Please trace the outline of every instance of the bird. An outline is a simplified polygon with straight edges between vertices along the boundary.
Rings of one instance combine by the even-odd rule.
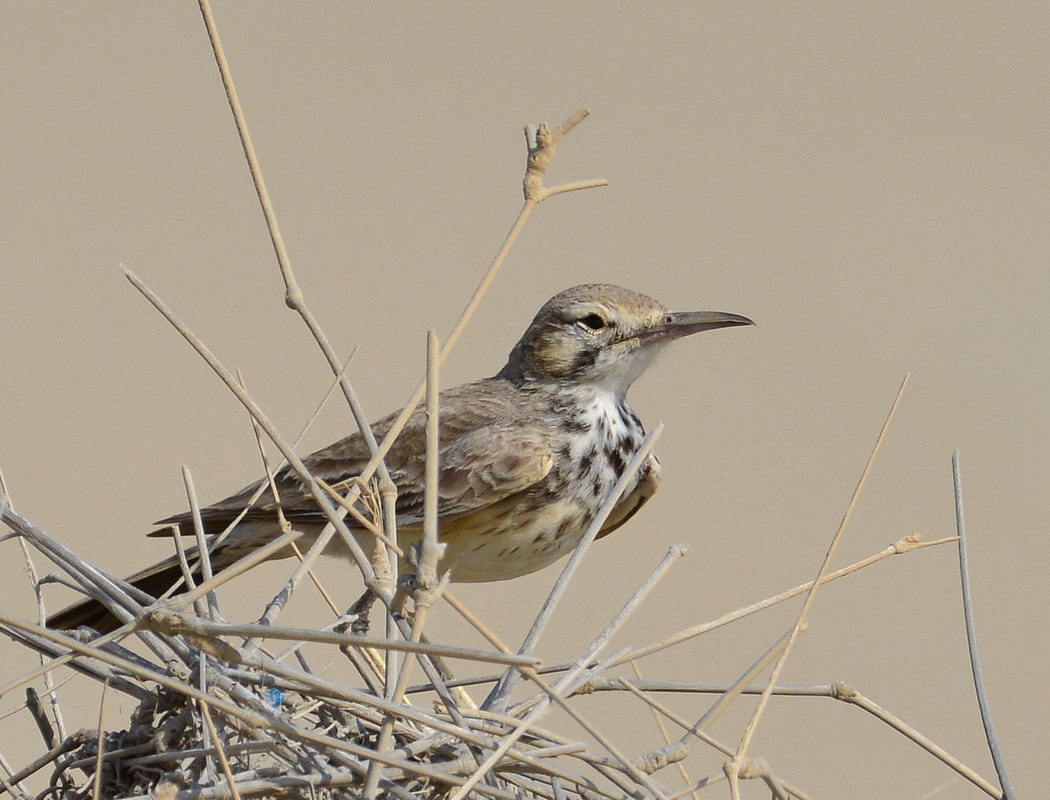
[[[672,312],[649,296],[611,284],[584,284],[562,291],[546,301],[512,349],[504,367],[493,376],[442,391],[439,396],[438,538],[446,546],[438,568],[455,582],[504,581],[540,570],[573,550],[646,437],[643,425],[627,401],[627,391],[668,343],[701,331],[754,324],[750,318],[726,312]],[[212,570],[217,573],[283,533],[273,491],[258,492],[265,478],[199,511],[206,535],[219,534],[240,516],[244,517],[211,553]],[[397,490],[396,517],[399,543],[405,553],[421,540],[424,497],[426,412],[417,407],[384,460]],[[312,475],[331,485],[346,485],[370,462],[371,452],[359,431],[301,459]],[[328,521],[297,473],[286,466],[273,476],[281,514],[311,544]],[[628,484],[597,535],[602,538],[625,524],[654,495],[661,478],[660,462],[651,452]],[[85,625],[101,633],[116,629],[119,620],[98,601],[87,598],[55,614],[47,624],[56,630]],[[152,597],[159,597],[183,576],[179,561],[171,557],[126,579]],[[154,523],[167,528],[151,535],[194,535],[192,515],[182,512]],[[398,414],[391,414],[371,426],[379,440],[388,432]],[[346,543],[334,536],[325,554],[350,556]],[[368,553],[374,542],[364,528],[351,530]],[[293,555],[287,547],[273,557]]]

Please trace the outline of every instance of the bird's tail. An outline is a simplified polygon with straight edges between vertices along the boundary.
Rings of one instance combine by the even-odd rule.
[[[89,598],[72,605],[49,617],[47,621],[47,628],[62,630],[69,630],[81,626],[87,626],[101,633],[108,633],[121,626],[118,617],[97,600]],[[182,569],[177,558],[172,556],[127,578],[125,582],[140,590],[151,598],[158,598],[183,578]],[[218,572],[231,562],[213,557],[212,562],[214,572]],[[199,582],[201,578],[200,564],[190,568],[195,582]],[[183,593],[186,587],[183,583],[175,594]],[[186,555],[191,558],[191,565],[193,551],[189,550]]]

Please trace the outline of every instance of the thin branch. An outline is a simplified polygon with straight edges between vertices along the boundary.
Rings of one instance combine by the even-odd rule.
[[[952,458],[953,481],[962,600],[971,670],[986,739],[993,762],[1002,790],[1003,797],[1007,800],[1016,800],[1016,795],[1011,784],[995,731],[987,698],[980,664],[973,612],[968,563],[959,452],[955,451]]]
[[[213,574],[210,553],[191,472],[187,466],[183,465],[182,473],[190,509],[197,549],[196,553],[201,571],[202,581],[208,581],[213,578]],[[219,620],[216,593],[212,591],[196,603],[198,616]],[[177,534],[176,539],[181,539]]]
[[[219,762],[227,783],[231,796],[235,800],[241,800],[241,796],[222,742],[208,708],[207,704],[198,704],[214,746],[214,751]]]
[[[421,764],[380,753],[372,749],[291,725],[282,716],[242,707],[222,698],[206,694],[183,680],[160,673],[148,672],[133,662],[82,643],[68,636],[45,629],[38,629],[36,633],[82,655],[89,656],[110,665],[130,672],[202,703],[207,703],[225,716],[240,720],[253,728],[278,732],[299,741],[325,747],[331,752],[342,752],[357,758],[379,760],[392,767],[449,785],[457,786],[462,784],[462,779]],[[33,627],[0,613],[0,624],[18,630],[29,629]],[[486,786],[476,787],[479,792],[504,796],[497,790]],[[268,669],[278,670],[278,666],[267,660]],[[378,698],[370,698],[378,704]],[[287,667],[280,670],[287,672]]]
[[[815,599],[817,590],[822,582],[866,481],[898,407],[908,380],[907,374],[900,386],[856,486],[837,530],[827,550],[823,561],[803,603],[795,624],[788,638],[783,651],[773,667],[767,690],[760,697],[739,744],[736,760],[738,765],[742,762],[769,698],[771,689],[776,683],[790,653],[795,641],[807,623],[809,611]]]
[[[572,687],[586,667],[604,647],[612,636],[633,612],[675,561],[684,554],[684,549],[677,546],[671,548],[649,577],[627,602],[606,628],[592,643],[571,669],[551,688],[535,673],[522,670],[525,675],[544,689],[545,695],[501,741],[499,745],[482,764],[455,793],[450,800],[462,800],[495,766],[499,760],[522,735],[544,714],[556,697],[562,697],[572,691]],[[645,440],[651,446],[659,429]]]
[[[417,576],[420,591],[432,593],[438,582],[438,563],[446,547],[438,542],[439,465],[440,444],[439,440],[440,420],[439,395],[439,347],[435,331],[429,330],[427,338],[426,412],[427,416],[425,461],[426,465],[423,528],[423,532],[418,559]],[[427,608],[432,604],[435,598],[431,596],[424,601]]]
[[[419,642],[379,639],[374,637],[307,629],[244,624],[218,623],[158,610],[150,613],[144,623],[159,630],[177,634],[188,633],[216,638],[226,636],[323,643],[347,647],[366,647],[410,653],[423,654],[520,667],[536,667],[541,662],[534,657],[510,653],[498,653],[454,646]]]
[[[649,433],[631,459],[613,488],[604,499],[597,513],[569,558],[551,589],[519,649],[520,654],[526,655],[532,652],[587,551],[616,505],[647,459],[663,429],[661,423]],[[501,710],[516,682],[516,673],[508,671],[483,704],[483,708]]]
[[[871,714],[902,734],[948,766],[990,796],[999,800],[1004,797],[1002,792],[971,769],[912,727],[852,688],[844,684],[836,684],[837,699],[854,704]]]
[[[97,749],[93,783],[92,796],[93,800],[99,800],[101,793],[102,764],[105,747],[105,741],[103,727],[104,712],[106,699],[108,690],[108,682],[104,682],[102,692],[99,704],[96,745]]]
[[[38,620],[42,626],[46,624],[47,614],[40,579],[30,552],[24,538],[19,537],[18,541],[26,566],[29,579],[32,586],[37,604]],[[52,670],[48,670],[43,673],[43,680],[58,732],[58,740],[64,740],[67,735],[63,716],[57,693],[55,689]],[[3,484],[2,473],[0,473],[0,502],[9,503],[10,499]],[[43,653],[39,655],[42,667],[48,665],[48,658]]]
[[[809,581],[779,594],[753,604],[739,608],[714,620],[693,626],[655,643],[632,651],[620,663],[636,660],[663,650],[731,623],[811,590],[816,581]],[[912,534],[893,543],[880,552],[837,571],[824,576],[819,580],[822,585],[846,576],[869,566],[890,556],[904,554],[921,548],[937,546],[956,541],[957,537],[948,537],[928,542],[922,542],[919,534]]]

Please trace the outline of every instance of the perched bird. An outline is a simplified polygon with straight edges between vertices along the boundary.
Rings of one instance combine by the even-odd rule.
[[[544,304],[495,376],[443,391],[440,396],[439,539],[447,545],[438,570],[450,570],[453,582],[501,581],[537,571],[572,551],[644,439],[644,428],[625,398],[629,388],[668,342],[702,331],[753,324],[747,317],[721,312],[672,312],[650,297],[613,285],[586,284],[563,291]],[[200,511],[206,534],[219,534],[251,504],[242,521],[210,556],[216,573],[281,534],[273,495],[268,489],[250,504],[262,480]],[[385,458],[397,491],[396,508],[399,543],[406,552],[422,535],[426,412],[417,408]],[[358,475],[371,458],[361,434],[356,433],[302,459],[313,475],[333,486]],[[275,475],[282,514],[310,545],[326,524],[326,518],[294,472],[286,467]],[[650,454],[598,534],[603,537],[624,524],[654,494],[660,479],[660,462]],[[102,632],[116,628],[117,619],[95,600],[85,600],[58,613],[48,621],[53,629],[88,625]],[[159,596],[182,577],[178,561],[172,557],[127,579],[152,596]],[[182,535],[194,535],[191,514],[181,513],[156,524],[177,527]],[[376,438],[383,438],[397,416],[392,414],[372,425]],[[346,545],[335,536],[326,553],[348,556]],[[370,533],[353,530],[367,553],[371,550]]]

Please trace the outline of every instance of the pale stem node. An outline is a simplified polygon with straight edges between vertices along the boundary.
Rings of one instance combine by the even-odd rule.
[[[608,182],[603,179],[598,179],[576,182],[547,189],[544,185],[544,178],[555,153],[556,147],[561,138],[590,114],[589,108],[581,108],[553,132],[545,122],[535,126],[530,125],[524,128],[528,151],[526,173],[523,183],[523,192],[527,202],[538,203],[553,195],[570,191],[605,186]]]

